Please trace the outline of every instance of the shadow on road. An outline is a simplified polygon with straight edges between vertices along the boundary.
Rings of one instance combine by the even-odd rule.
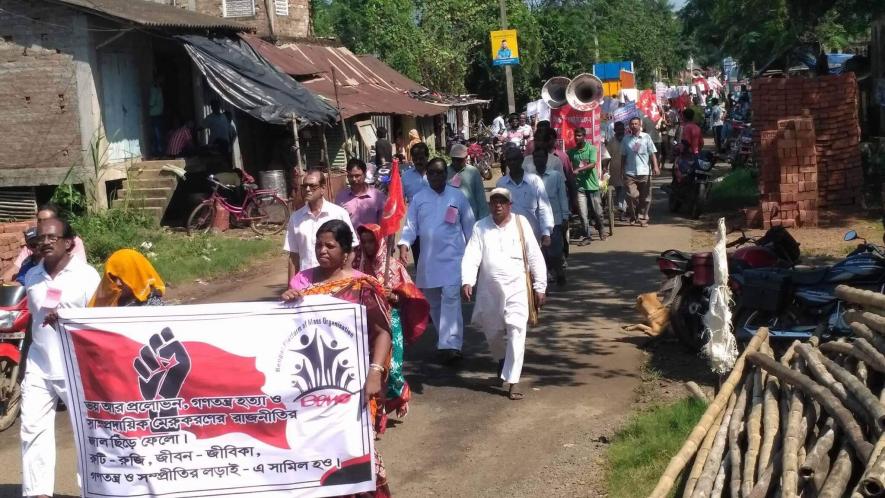
[[[20,484],[0,484],[0,498],[18,498],[22,496],[22,490]],[[53,497],[56,498],[78,498],[78,497],[71,495],[54,494]]]

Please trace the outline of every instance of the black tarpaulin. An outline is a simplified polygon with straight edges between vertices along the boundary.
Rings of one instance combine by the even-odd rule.
[[[262,121],[273,124],[285,124],[292,121],[293,114],[302,126],[319,123],[334,123],[337,118],[337,110],[316,97],[291,77],[282,73],[268,63],[249,45],[239,38],[229,38],[225,37],[211,38],[195,35],[179,35],[175,37],[183,42],[185,48],[214,91],[222,98],[240,110]]]

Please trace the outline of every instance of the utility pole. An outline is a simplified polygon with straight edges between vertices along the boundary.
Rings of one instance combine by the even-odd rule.
[[[516,110],[514,93],[512,69],[511,65],[504,65],[508,103],[508,112],[513,114]],[[500,15],[501,29],[508,29],[507,13],[506,10],[505,0],[499,0]]]

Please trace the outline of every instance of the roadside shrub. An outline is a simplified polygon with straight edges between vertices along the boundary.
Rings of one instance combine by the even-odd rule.
[[[730,210],[754,206],[758,203],[759,195],[756,170],[745,168],[741,168],[733,171],[724,176],[722,181],[713,184],[710,196],[711,210]]]

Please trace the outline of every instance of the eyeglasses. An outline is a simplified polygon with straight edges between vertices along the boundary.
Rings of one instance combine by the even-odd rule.
[[[57,235],[53,234],[43,234],[35,236],[34,240],[35,244],[39,244],[44,242],[53,243],[57,242],[61,237]]]
[[[302,190],[315,190],[320,188],[323,186],[320,184],[308,184],[306,183],[301,185]]]

